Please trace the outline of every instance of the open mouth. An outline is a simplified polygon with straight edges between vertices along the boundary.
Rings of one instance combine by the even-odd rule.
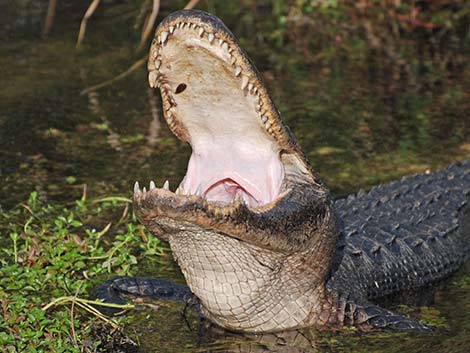
[[[186,174],[175,193],[179,195],[196,195],[210,202],[221,205],[241,201],[249,207],[259,207],[272,202],[279,195],[285,172],[280,155],[289,146],[289,137],[269,96],[256,71],[240,48],[234,37],[222,23],[200,12],[192,12],[190,17],[183,12],[170,16],[161,23],[156,33],[156,38],[152,44],[148,65],[150,87],[159,87],[162,95],[163,111],[169,127],[178,138],[189,143],[192,151]]]
[[[193,150],[188,166],[186,175],[180,186],[186,195],[198,195],[212,202],[228,203],[238,200],[242,201],[248,206],[252,207],[264,205],[274,200],[278,194],[284,174],[278,151],[272,145],[262,146],[263,139],[243,141],[243,136],[233,132],[231,136],[220,137],[215,141],[204,135],[192,137],[191,143]]]

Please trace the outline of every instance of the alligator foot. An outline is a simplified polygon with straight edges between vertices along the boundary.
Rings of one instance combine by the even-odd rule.
[[[384,329],[400,331],[409,331],[432,332],[432,329],[428,326],[414,319],[406,317],[402,315],[394,313],[390,311],[375,305],[367,303],[357,308],[357,313],[360,318],[359,321],[364,323],[368,326],[375,329]]]
[[[96,288],[95,292],[97,298],[102,300],[107,303],[126,304],[126,297],[130,296],[137,297],[145,297],[157,300],[169,300],[181,302],[185,304],[185,311],[190,308],[194,308],[201,315],[197,298],[191,292],[188,287],[160,279],[141,277],[134,277],[118,276],[103,282]]]

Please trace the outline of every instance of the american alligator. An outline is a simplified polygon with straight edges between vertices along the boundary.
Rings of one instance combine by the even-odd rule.
[[[192,292],[198,298],[203,316],[226,329],[249,332],[271,332],[313,326],[319,329],[336,329],[346,325],[363,330],[386,328],[401,330],[430,330],[427,326],[411,318],[396,314],[375,304],[381,298],[404,291],[422,288],[448,277],[468,259],[470,239],[470,161],[455,164],[440,171],[412,176],[334,201],[327,187],[322,183],[281,118],[255,68],[232,34],[219,19],[207,13],[192,10],[173,13],[160,23],[150,50],[148,79],[151,87],[158,87],[161,91],[164,115],[171,130],[179,139],[190,144],[192,151],[186,175],[175,192],[170,191],[168,182],[158,189],[152,181],[148,191],[136,183],[133,200],[135,212],[147,229],[168,242]],[[189,291],[162,281],[140,278],[115,278],[105,284],[106,291],[185,298]]]

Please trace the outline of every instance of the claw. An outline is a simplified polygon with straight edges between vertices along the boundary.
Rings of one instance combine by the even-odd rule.
[[[154,180],[150,181],[149,189],[152,190],[156,188],[155,182],[153,181]]]
[[[169,182],[170,181],[166,180],[163,185],[163,189],[165,190],[169,190]]]

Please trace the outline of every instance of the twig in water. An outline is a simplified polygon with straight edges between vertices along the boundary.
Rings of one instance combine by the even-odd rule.
[[[134,29],[136,30],[141,27],[142,24],[143,26],[144,18],[146,14],[150,8],[149,4],[150,0],[144,0],[141,6],[134,25]]]
[[[153,0],[153,5],[151,14],[149,16],[143,31],[141,37],[140,43],[138,49],[141,50],[145,44],[154,26],[156,19],[157,18],[160,6],[160,0]]]
[[[57,0],[49,0],[47,12],[42,32],[42,36],[44,37],[48,35],[49,34],[51,29],[54,22],[56,9],[57,5]]]
[[[79,48],[85,36],[86,28],[86,27],[88,20],[93,14],[98,6],[100,2],[100,0],[93,0],[89,7],[88,8],[81,22],[80,27],[79,33],[76,45],[76,48]]]
[[[89,87],[85,89],[80,92],[81,95],[87,94],[92,91],[95,91],[111,84],[127,76],[142,66],[147,62],[148,56],[147,54],[146,56],[142,58],[137,61],[128,69],[122,73],[113,78],[109,80],[107,80],[99,84]]]
[[[185,5],[184,9],[193,9],[199,2],[199,0],[190,0],[186,6]]]

